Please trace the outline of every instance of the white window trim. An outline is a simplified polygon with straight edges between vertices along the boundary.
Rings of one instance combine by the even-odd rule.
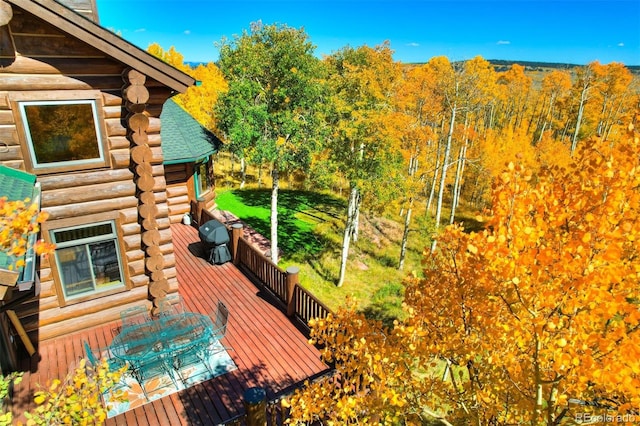
[[[67,168],[77,166],[104,164],[105,160],[104,145],[102,138],[101,129],[99,123],[100,117],[97,110],[96,100],[92,99],[86,99],[84,100],[70,100],[24,101],[18,102],[25,131],[25,136],[28,142],[27,146],[29,151],[32,166],[34,170],[38,170],[54,168]],[[84,105],[86,104],[91,105],[92,111],[94,129],[98,146],[99,156],[91,159],[77,160],[47,163],[40,164],[37,159],[25,108],[27,106],[44,106],[67,105]]]
[[[54,232],[91,226],[96,224],[112,222],[113,237],[116,245],[122,285],[113,286],[99,292],[84,293],[75,297],[66,298],[62,278],[58,264],[57,253],[52,253],[49,258],[49,262],[52,269],[54,282],[60,307],[88,301],[92,301],[102,297],[130,290],[132,286],[127,265],[126,250],[123,239],[122,229],[119,216],[115,211],[111,213],[100,213],[87,216],[63,219],[45,221],[42,226],[42,235],[47,242],[54,243]],[[75,245],[74,243],[58,243],[58,249],[62,244],[62,248]]]
[[[197,199],[208,193],[212,190],[213,184],[210,185],[210,187],[203,191],[201,191],[201,180],[200,166],[204,165],[208,173],[209,166],[211,161],[211,157],[208,157],[202,161],[200,161],[195,163],[195,170],[194,177],[195,189],[196,199]]]
[[[65,300],[68,301],[89,296],[96,296],[108,291],[115,289],[120,288],[125,286],[124,273],[122,259],[118,243],[118,236],[116,230],[116,225],[115,220],[107,220],[99,222],[77,226],[73,226],[49,230],[56,247],[55,259],[59,272],[61,268],[57,250],[81,245],[86,247],[92,243],[108,241],[114,241],[119,270],[119,274],[121,279],[119,283],[114,284],[106,289],[101,291],[96,289],[97,283],[94,274],[93,268],[90,268],[91,277],[93,281],[94,291],[84,292],[77,295],[67,295],[66,286],[61,275],[61,287]],[[111,233],[102,235],[97,237],[92,237],[84,238],[58,243],[55,238],[56,233],[65,231],[102,225],[109,224],[111,228]]]
[[[14,117],[22,151],[22,157],[25,163],[25,170],[38,175],[52,173],[102,168],[109,168],[111,165],[105,119],[103,95],[99,90],[45,90],[29,92],[9,92],[8,98]],[[83,160],[64,162],[38,164],[35,160],[31,136],[21,104],[32,104],[39,101],[43,105],[50,105],[63,102],[71,104],[82,102],[91,102],[95,130],[99,146],[100,157],[93,160]]]

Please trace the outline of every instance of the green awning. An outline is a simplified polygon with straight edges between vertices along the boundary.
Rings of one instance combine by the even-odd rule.
[[[19,170],[0,165],[0,197],[6,197],[10,201],[24,200],[28,198],[33,202],[37,203],[39,210],[40,206],[40,188],[38,183],[36,183],[36,176]],[[18,283],[25,282],[33,282],[35,275],[35,264],[36,258],[33,247],[37,239],[37,235],[32,235],[29,239],[27,252],[24,257],[25,262],[25,266],[19,269],[20,275],[18,279]],[[4,252],[0,252],[0,268],[7,269],[11,263],[16,259],[10,259]]]

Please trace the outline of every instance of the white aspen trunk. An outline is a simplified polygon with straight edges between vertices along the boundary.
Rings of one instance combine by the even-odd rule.
[[[533,359],[534,365],[535,394],[534,416],[531,421],[532,426],[538,425],[542,417],[543,405],[544,401],[543,397],[543,393],[542,374],[540,370],[540,366],[538,360],[539,352],[541,348],[541,344],[534,334],[536,340],[535,342],[536,346]]]
[[[464,126],[465,130],[462,145],[459,152],[453,189],[452,194],[452,201],[449,224],[453,224],[455,220],[455,213],[459,204],[459,198],[461,190],[461,184],[466,158],[466,153],[469,141],[467,131],[469,120],[469,113],[466,112]]]
[[[240,160],[241,176],[241,180],[240,187],[241,189],[245,187],[246,181],[246,161],[244,155]]]
[[[460,173],[460,183],[457,188],[456,201],[456,209],[459,205],[462,186],[461,181],[462,183],[462,177],[464,176],[464,172],[466,168],[466,152],[468,151],[469,143],[468,145],[469,140],[465,140],[464,151],[463,149],[462,157],[462,161]]]
[[[543,113],[544,106],[544,102],[542,102],[543,104],[541,107],[540,114],[537,115],[537,120],[536,117],[536,112],[538,108],[538,104],[540,103],[540,98],[538,97],[536,98],[536,102],[531,112],[531,116],[528,122],[526,134],[530,133],[532,125],[535,123],[534,130],[537,129],[540,123],[541,117]]]
[[[343,285],[346,273],[346,268],[350,244],[352,236],[354,222],[356,211],[356,206],[359,193],[358,189],[355,185],[351,184],[350,193],[348,203],[347,216],[343,238],[342,250],[340,268],[339,276],[337,286],[339,287]]]
[[[496,109],[494,104],[491,104],[490,109],[490,120],[489,118],[488,128],[492,130],[495,118],[495,113],[496,113],[495,109]]]
[[[428,216],[430,215],[435,194],[435,189],[437,185],[438,177],[440,166],[440,141],[438,140],[436,151],[436,161],[433,178],[431,184],[429,195],[426,206],[425,215]]]
[[[597,126],[597,132],[598,136],[603,134],[604,123],[607,107],[606,109],[607,98],[605,97],[604,96],[603,103],[600,114],[600,119]]]
[[[352,234],[352,241],[357,244],[359,233],[359,219],[360,215],[361,197],[360,193],[358,191],[358,195],[356,200],[354,217],[351,234]]]
[[[585,85],[581,93],[581,96],[575,130],[572,139],[570,154],[573,155],[577,147],[577,142],[578,135],[581,125],[583,114],[585,101],[587,96],[588,86]]]
[[[464,155],[466,140],[465,141],[465,145],[461,146],[460,149],[456,169],[456,171],[452,193],[452,199],[449,223],[453,224],[455,220],[455,213],[457,208],[458,202],[459,190],[464,161]]]
[[[553,108],[553,104],[555,97],[554,95],[551,95],[549,103],[549,108],[547,113],[544,118],[543,124],[537,143],[541,143],[540,142],[546,129],[548,121],[551,121],[552,119]]]
[[[569,128],[569,120],[567,119],[563,128],[563,131],[560,140],[565,140],[565,138],[568,132]]]
[[[412,176],[412,172],[414,168],[413,166],[415,157],[412,156],[409,161],[409,165],[408,167],[407,174],[408,176]],[[406,199],[402,199],[399,214],[400,217],[403,217],[405,213],[405,205],[407,200]]]
[[[554,425],[558,423],[557,420],[559,420],[555,414],[557,406],[558,390],[556,384],[553,384],[549,393],[549,398],[547,404],[547,425]]]
[[[262,188],[262,171],[263,173],[262,167],[262,163],[259,163],[258,168],[258,188]]]
[[[361,195],[358,190],[355,201],[355,206],[354,217],[351,230],[351,237],[353,242],[356,243],[358,239],[359,233],[359,222],[361,199]],[[364,154],[365,144],[361,142],[359,149],[359,157],[361,164],[364,159]]]
[[[603,132],[601,136],[606,140],[609,140],[611,131],[612,131],[614,122],[616,121],[616,118],[620,116],[621,111],[623,108],[623,102],[626,98],[626,96],[623,96],[614,112],[613,105],[611,111],[606,120]]]
[[[277,233],[278,229],[278,214],[277,210],[278,200],[278,191],[279,187],[278,170],[274,165],[272,172],[272,183],[271,206],[271,259],[275,265],[277,264],[279,259],[278,258],[278,237]]]
[[[522,122],[524,118],[529,97],[528,91],[523,101],[519,103],[519,107],[516,115],[515,128],[518,128]]]
[[[235,156],[232,152],[230,155],[231,167],[230,178],[231,176],[231,181],[230,185],[234,184],[233,183],[233,179],[235,171]]]
[[[457,109],[457,105],[455,102],[452,109],[449,131],[448,133],[442,165],[442,169],[440,179],[440,185],[438,191],[438,199],[436,208],[435,229],[439,229],[442,212],[442,207],[448,166],[450,155],[453,134]],[[436,241],[434,238],[431,248],[431,252],[435,251],[436,245]]]
[[[404,225],[403,235],[401,244],[400,257],[398,267],[399,270],[403,270],[404,266],[405,259],[409,233],[411,221],[412,208],[413,202],[412,196],[409,200],[409,204],[405,218]]]

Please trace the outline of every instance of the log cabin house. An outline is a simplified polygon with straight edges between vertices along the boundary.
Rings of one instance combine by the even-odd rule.
[[[161,113],[166,100],[194,84],[194,79],[131,44],[98,24],[95,0],[0,0],[0,164],[35,176],[41,188],[41,208],[50,215],[42,230],[42,237],[57,245],[56,253],[40,260],[39,282],[15,309],[31,340],[37,342],[115,320],[124,308],[152,301],[178,289],[170,222],[179,219],[190,196],[196,199],[205,195],[190,191],[186,185],[208,155],[192,157],[188,161],[163,164]],[[165,168],[171,171],[169,186],[165,177]]]

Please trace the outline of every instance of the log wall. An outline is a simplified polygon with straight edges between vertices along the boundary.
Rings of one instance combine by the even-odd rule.
[[[190,163],[181,163],[164,166],[167,185],[167,198],[169,209],[169,216],[172,223],[177,223],[182,221],[184,214],[190,212],[190,200],[193,199],[193,168]]]
[[[21,145],[19,114],[12,110],[12,100],[27,93],[47,92],[62,100],[66,93],[76,99],[85,91],[100,91],[104,132],[108,139],[109,166],[93,170],[54,173],[37,176],[42,185],[42,209],[50,214],[50,220],[76,218],[98,213],[119,211],[125,250],[122,254],[129,277],[130,290],[88,301],[65,305],[57,293],[52,270],[46,259],[41,262],[41,292],[39,298],[25,303],[22,310],[17,310],[26,329],[34,339],[47,339],[117,319],[119,310],[134,304],[150,304],[150,286],[156,295],[176,291],[178,286],[170,227],[170,213],[162,155],[159,117],[163,104],[171,94],[170,89],[114,60],[81,41],[69,36],[14,6],[9,24],[0,27],[0,156],[0,164],[29,171]],[[5,39],[4,34],[10,34],[10,42]]]
[[[167,192],[169,211],[169,216],[172,223],[177,223],[182,221],[184,214],[191,212],[191,202],[199,201],[201,207],[207,210],[211,210],[215,208],[215,192],[211,190],[196,200],[195,192],[194,173],[194,163],[180,163],[165,166],[165,175],[167,186]]]

